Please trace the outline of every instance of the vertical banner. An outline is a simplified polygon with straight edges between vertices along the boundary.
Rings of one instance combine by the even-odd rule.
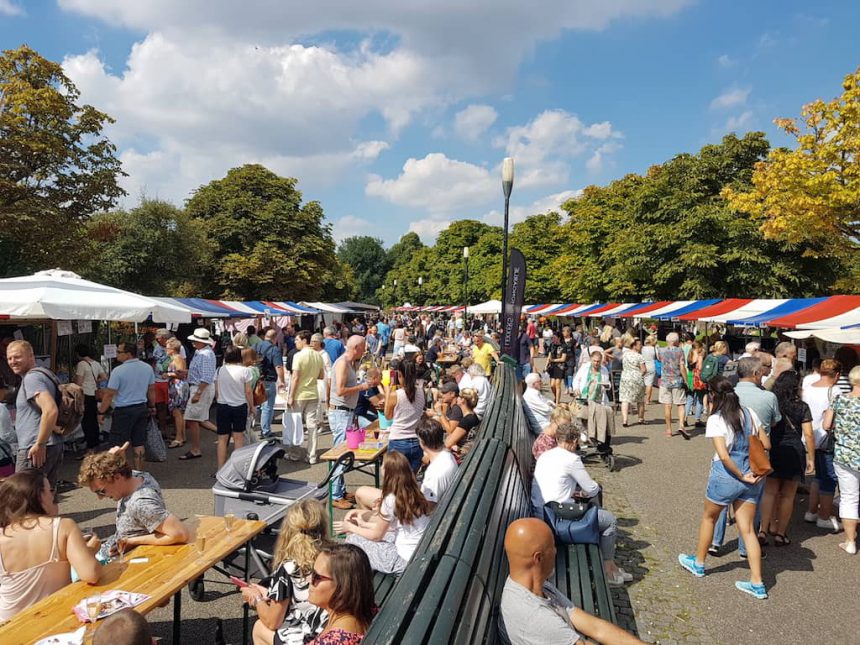
[[[516,340],[518,336],[521,314],[524,303],[524,294],[526,278],[526,263],[523,255],[517,248],[511,248],[507,282],[502,309],[502,353],[512,357],[516,360],[515,349]]]

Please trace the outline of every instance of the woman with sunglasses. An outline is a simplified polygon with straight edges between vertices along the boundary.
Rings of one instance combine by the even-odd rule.
[[[309,601],[327,612],[328,619],[324,630],[311,641],[309,645],[356,645],[361,642],[372,620],[374,599],[373,574],[367,555],[358,547],[350,544],[324,545],[315,561],[310,579]]]
[[[739,581],[735,583],[736,588],[759,599],[767,599],[767,592],[761,576],[761,549],[754,527],[756,506],[763,484],[763,478],[754,474],[750,469],[749,446],[751,434],[757,435],[766,450],[772,446],[755,411],[742,407],[730,381],[722,376],[717,376],[708,381],[711,404],[711,413],[707,421],[705,436],[712,438],[716,452],[713,456],[695,554],[679,554],[678,559],[681,566],[697,577],[705,576],[705,560],[712,542],[717,519],[725,507],[732,504],[739,532],[747,550],[751,581]]]
[[[383,459],[383,490],[370,487],[360,487],[356,492],[356,501],[359,508],[347,512],[343,522],[334,522],[333,527],[336,533],[347,533],[347,543],[358,545],[367,555],[374,571],[399,574],[405,569],[429,522],[430,505],[419,487],[407,458],[401,452],[387,452]]]
[[[116,535],[106,541],[112,554],[122,541],[122,546],[182,544],[188,541],[190,533],[181,521],[167,510],[159,484],[149,473],[132,469],[124,458],[128,443],[107,451],[87,455],[82,463],[77,482],[83,487],[87,487],[100,498],[107,497],[117,502]]]
[[[41,471],[29,469],[14,474],[0,484],[0,620],[6,620],[71,582],[70,566],[74,568],[80,579],[92,584],[99,582],[101,567],[93,555],[99,548],[98,538],[92,537],[86,542],[76,523],[71,519],[59,517],[59,510],[48,480]]]
[[[255,645],[289,645],[305,642],[306,637],[321,634],[328,619],[327,612],[309,601],[310,579],[316,559],[320,552],[327,544],[327,517],[322,505],[317,500],[304,500],[291,507],[282,523],[273,558],[274,572],[257,584],[250,584],[240,590],[244,601],[257,610],[259,618],[253,629],[253,641]]]

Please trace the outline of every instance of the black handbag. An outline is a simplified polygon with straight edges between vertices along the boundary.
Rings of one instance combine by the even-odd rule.
[[[572,507],[561,511],[569,514],[567,515],[578,513],[580,509],[580,503],[567,503],[559,505],[554,502],[544,504],[544,520],[549,524],[558,542],[565,545],[578,544],[598,544],[600,537],[598,513],[598,506],[586,503],[582,504],[586,506],[584,513],[577,519],[570,519],[556,515],[556,508],[566,506]]]
[[[589,500],[583,500],[581,501],[565,502],[561,503],[555,502],[549,502],[548,504],[552,509],[558,519],[573,520],[577,520],[581,519],[592,505]]]

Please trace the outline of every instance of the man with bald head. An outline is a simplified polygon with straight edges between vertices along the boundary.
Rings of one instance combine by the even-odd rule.
[[[368,390],[378,384],[369,380],[364,383],[358,384],[356,372],[357,363],[365,353],[366,345],[364,337],[354,334],[347,341],[345,351],[333,364],[328,419],[333,438],[333,445],[336,446],[345,441],[347,427],[355,413],[355,409],[358,403],[359,392]],[[352,505],[347,495],[342,476],[332,480],[332,506],[341,509],[351,509]]]
[[[501,597],[499,628],[501,640],[512,645],[570,645],[585,642],[583,636],[606,645],[621,645],[643,643],[639,639],[610,623],[578,608],[548,581],[555,565],[556,550],[553,533],[545,522],[534,517],[512,521],[507,530],[504,544],[511,571]]]

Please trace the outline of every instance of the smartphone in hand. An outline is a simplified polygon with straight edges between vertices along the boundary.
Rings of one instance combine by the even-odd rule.
[[[230,579],[236,586],[241,588],[250,586],[249,585],[249,583],[245,581],[234,576],[230,576]]]

